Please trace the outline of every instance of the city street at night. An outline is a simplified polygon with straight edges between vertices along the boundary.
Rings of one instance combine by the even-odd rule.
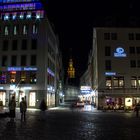
[[[61,107],[50,109],[46,111],[46,120],[40,120],[40,111],[38,110],[28,110],[27,114],[27,118],[26,122],[21,122],[20,119],[20,114],[18,109],[16,115],[16,120],[14,124],[8,124],[9,118],[0,118],[0,140],[133,140],[139,140],[140,136],[140,117],[136,117],[134,112],[118,112],[109,111],[105,112],[99,111],[95,109],[91,110],[79,109],[71,110],[68,108],[63,108]]]

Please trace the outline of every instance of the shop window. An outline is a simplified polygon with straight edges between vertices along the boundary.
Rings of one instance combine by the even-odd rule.
[[[31,71],[30,74],[30,83],[32,84],[36,84],[37,81],[36,76],[36,72]]]
[[[10,83],[12,84],[16,82],[16,71],[11,71],[10,74]]]
[[[132,76],[131,79],[131,87],[136,88],[137,86],[137,77],[136,76]]]
[[[0,72],[0,84],[6,84],[6,72]]]

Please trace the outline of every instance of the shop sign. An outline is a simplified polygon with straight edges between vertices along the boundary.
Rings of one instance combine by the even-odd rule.
[[[121,47],[117,47],[114,53],[114,57],[126,57],[126,54],[123,48]]]
[[[115,76],[116,74],[116,72],[105,72],[105,75],[108,76]]]
[[[35,67],[8,67],[7,70],[10,71],[37,71],[37,68]]]

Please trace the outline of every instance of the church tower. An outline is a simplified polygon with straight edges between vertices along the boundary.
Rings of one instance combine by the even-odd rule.
[[[69,78],[75,78],[75,68],[73,66],[73,61],[71,57],[69,60],[69,66],[67,71],[68,77]]]

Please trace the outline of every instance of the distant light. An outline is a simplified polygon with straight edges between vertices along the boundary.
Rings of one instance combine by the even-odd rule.
[[[20,19],[23,19],[24,16],[22,15],[20,15]]]
[[[40,15],[36,15],[36,19],[40,19]]]

